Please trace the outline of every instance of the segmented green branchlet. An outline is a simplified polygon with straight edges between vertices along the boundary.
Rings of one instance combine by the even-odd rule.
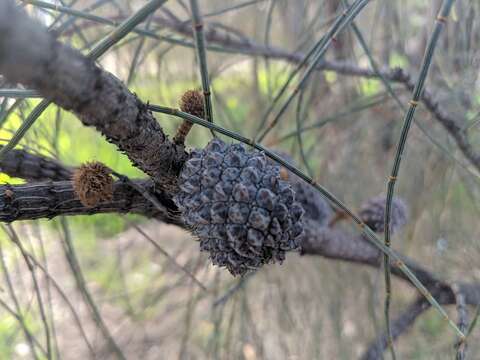
[[[344,28],[350,24],[353,20],[369,2],[369,0],[356,0],[342,15],[338,17],[327,33],[323,37],[313,58],[298,83],[273,120],[261,134],[255,140],[261,142],[269,132],[274,128],[292,101],[304,86],[306,86],[312,72],[314,71],[318,64],[325,54],[329,46],[335,38]]]
[[[204,24],[201,15],[197,0],[190,0],[190,4],[192,15],[192,25],[194,33],[196,51],[202,85],[204,101],[205,115],[207,121],[213,122],[213,118],[210,87],[208,71],[206,51],[205,48],[205,39],[203,29]],[[215,135],[212,130],[212,135]]]
[[[385,216],[385,233],[384,244],[388,249],[391,246],[390,233],[391,212],[396,180],[398,176],[403,153],[405,148],[406,142],[416,108],[419,103],[420,98],[437,43],[447,17],[453,4],[453,0],[445,0],[437,17],[435,26],[429,42],[426,49],[422,63],[420,74],[415,86],[409,108],[404,117],[403,126],[396,152],[393,167],[387,183],[387,194]],[[390,255],[385,252],[384,257],[385,281],[386,288],[385,305],[385,314],[387,325],[387,332],[390,349],[394,348],[391,333],[389,311],[390,313],[391,290],[391,280]],[[461,340],[465,337],[462,331],[456,327]],[[395,356],[393,350],[391,355]]]
[[[315,187],[326,200],[336,208],[342,211],[357,224],[368,241],[370,242],[382,252],[388,254],[393,261],[393,265],[399,269],[428,301],[441,315],[461,338],[464,338],[464,334],[460,331],[454,322],[450,319],[445,311],[428,290],[418,279],[398,254],[384,244],[370,228],[363,223],[361,219],[344,204],[325,188],[320,185],[312,178],[305,174],[294,166],[288,163],[269,149],[253,140],[231,131],[213,123],[204,120],[197,117],[173,108],[149,104],[148,108],[152,111],[174,116],[185,119],[191,122],[216,131],[231,138],[251,146],[258,150],[263,151],[271,159],[283,166],[303,180]]]
[[[304,120],[305,120],[307,116],[302,109],[304,94],[306,89],[302,89],[298,98],[297,103],[295,118],[296,125],[297,141],[302,161],[309,176],[312,176],[313,172],[307,160],[307,156],[305,152],[303,144],[302,133],[300,129]]]
[[[383,76],[371,54],[359,28],[352,21],[352,28],[359,42],[368,58],[372,68],[384,85],[386,89],[395,101],[400,110],[407,112],[407,108],[406,107],[395,93],[387,79]],[[385,305],[384,309],[386,325],[386,330],[388,346],[391,352],[392,359],[396,359],[393,343],[393,337],[391,332],[390,317],[390,305],[392,293],[391,288],[391,284],[389,270],[388,266],[384,267],[385,275],[386,290]],[[456,158],[427,132],[427,131],[421,123],[416,122],[416,124],[425,136],[446,155],[472,175],[478,176]],[[385,259],[385,263],[389,262]]]
[[[359,28],[356,26],[355,22],[352,22],[352,28],[359,42],[368,58],[372,68],[384,85],[388,92],[395,101],[400,110],[407,112],[407,108],[401,101],[397,95],[396,95],[387,79],[382,74],[371,54]],[[477,177],[479,176],[475,173],[452,154],[441,144],[436,139],[432,137],[421,123],[413,119],[415,123],[428,140],[440,149],[443,153],[471,175]],[[393,340],[391,332],[389,309],[390,302],[387,296],[385,303],[385,313],[387,333],[387,339],[390,350],[391,350],[392,358],[395,359],[395,354],[393,344]],[[457,353],[460,354],[464,352],[464,347],[459,342]],[[388,269],[385,268],[386,280]],[[464,330],[459,327],[462,331]]]
[[[388,255],[384,255],[384,268],[386,292],[384,306],[384,311],[386,331],[388,348],[389,348],[392,360],[396,360],[396,356],[391,328],[390,314],[391,294],[392,294],[390,272],[390,264]],[[397,95],[393,91],[391,85],[379,71],[378,67],[373,58],[366,44],[360,31],[354,22],[351,24],[353,31],[362,47],[367,55],[372,68],[376,73],[380,75],[380,78],[387,90],[395,100],[403,111],[404,107]],[[345,7],[349,6],[347,1],[343,1]],[[384,243],[388,246],[391,244]]]
[[[140,23],[149,15],[155,11],[159,7],[164,4],[167,0],[152,0],[124,21],[110,33],[99,41],[90,51],[87,56],[95,60],[104,54],[114,45],[127,35]],[[40,102],[32,111],[19,128],[10,140],[0,151],[0,159],[9,151],[16,146],[39,117],[51,103],[51,101],[45,99]]]

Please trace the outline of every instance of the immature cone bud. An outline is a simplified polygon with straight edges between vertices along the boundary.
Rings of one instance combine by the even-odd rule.
[[[205,117],[204,110],[204,99],[202,94],[197,90],[187,90],[182,96],[180,100],[180,109],[184,112],[198,117],[202,119]],[[190,121],[184,119],[183,121],[177,130],[177,132],[173,139],[176,144],[183,144],[185,141],[185,139],[193,125]]]
[[[226,267],[234,275],[241,275],[250,270],[255,270],[265,264],[284,260],[286,251],[297,249],[303,229],[302,216],[304,211],[299,203],[295,201],[295,194],[290,184],[280,178],[280,168],[268,162],[264,153],[254,150],[249,152],[243,144],[229,145],[218,139],[213,139],[204,150],[193,150],[190,158],[185,164],[179,178],[179,192],[174,199],[182,213],[183,219],[200,241],[200,250],[209,252],[213,264]]]
[[[205,115],[204,114],[204,98],[201,92],[197,90],[187,90],[182,96],[180,100],[180,108],[182,111],[198,117],[204,119]]]
[[[93,207],[97,205],[101,202],[113,200],[113,179],[111,176],[111,170],[106,166],[100,162],[93,161],[83,164],[74,171],[72,179],[75,193],[78,197],[83,205],[89,207]]]
[[[365,203],[362,206],[359,213],[361,220],[374,231],[380,233],[384,232],[385,227],[384,225],[385,219],[386,199],[386,195],[379,195],[370,199]],[[406,204],[400,198],[394,197],[392,200],[390,222],[390,230],[392,234],[396,232],[407,223],[408,213]]]

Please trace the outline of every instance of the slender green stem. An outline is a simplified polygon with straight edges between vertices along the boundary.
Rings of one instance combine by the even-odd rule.
[[[258,133],[262,130],[266,123],[276,104],[284,94],[290,84],[295,77],[298,73],[307,63],[311,57],[317,50],[320,45],[323,38],[323,36],[315,45],[311,47],[300,63],[297,65],[293,71],[291,71],[287,79],[281,88],[277,93],[271,102],[269,106],[263,115],[262,120],[259,125],[256,133]]]
[[[117,28],[98,42],[89,53],[88,56],[93,59],[97,59],[110,49],[114,45],[117,43],[132,31],[137,25],[145,20],[148,16],[154,12],[168,0],[151,0],[135,13],[122,22]]]
[[[135,77],[136,73],[137,67],[139,64],[140,60],[140,56],[142,52],[143,48],[145,44],[146,38],[145,36],[139,36],[140,38],[137,46],[134,53],[128,74],[127,81],[126,80],[127,87],[130,86]],[[152,17],[151,17],[147,20],[146,25],[144,29],[149,30],[152,21]]]
[[[466,335],[467,336],[469,336],[472,332],[476,325],[479,317],[480,315],[480,306],[479,304],[476,308],[474,316],[467,330]]]
[[[387,91],[394,100],[400,110],[404,113],[407,111],[406,105],[401,101],[399,97],[395,92],[387,78],[383,74],[370,52],[361,32],[355,22],[351,24],[353,31],[357,38],[368,59],[372,69],[385,87]],[[479,174],[476,173],[456,157],[443,145],[434,137],[430,134],[421,122],[414,118],[413,121],[427,139],[435,146],[447,157],[451,159],[454,163],[458,165],[464,170],[479,179]]]
[[[213,122],[213,117],[211,99],[211,95],[208,71],[207,60],[205,45],[205,39],[203,29],[204,24],[203,23],[197,0],[190,0],[190,4],[192,15],[192,23],[196,47],[196,51],[201,78],[203,92],[205,115],[207,121]],[[213,130],[211,135],[215,136]]]
[[[384,265],[385,287],[384,313],[386,330],[387,344],[392,360],[396,360],[396,356],[393,337],[391,329],[391,324],[390,311],[392,292],[390,269],[390,262],[388,255],[384,255]],[[390,84],[380,72],[376,63],[373,58],[363,37],[355,22],[351,24],[353,31],[366,54],[372,68],[380,77],[386,89],[395,100],[403,111],[404,107],[399,98],[394,92]],[[345,7],[347,7],[349,2],[343,1]],[[391,245],[386,242],[384,243],[388,246]]]
[[[216,16],[220,15],[236,10],[259,3],[266,1],[267,0],[249,0],[251,1],[246,1],[230,7],[218,10],[213,11],[204,15],[204,18]]]
[[[29,329],[25,320],[23,312],[21,309],[19,301],[16,295],[14,286],[9,274],[3,251],[1,244],[0,245],[0,264],[3,274],[4,279],[7,286],[7,290],[10,297],[15,307],[15,311],[10,311],[8,306],[4,305],[0,299],[0,304],[16,318],[24,334],[25,338],[29,345],[33,358],[37,360],[39,357],[37,353],[35,347],[36,343],[40,350],[46,356],[46,351],[42,348],[41,344],[38,344],[35,337],[34,337]]]
[[[298,98],[297,102],[296,117],[295,115],[296,121],[296,130],[298,146],[300,151],[301,158],[309,176],[312,176],[313,172],[307,160],[307,156],[305,152],[302,136],[302,132],[300,130],[303,121],[306,116],[302,114],[303,99],[305,91],[302,89]]]
[[[390,248],[391,244],[390,237],[390,226],[392,202],[394,194],[396,180],[398,176],[403,153],[405,148],[406,142],[416,108],[419,102],[420,98],[437,43],[444,24],[448,16],[454,0],[445,0],[436,21],[436,24],[426,50],[422,64],[420,74],[415,86],[409,108],[404,116],[403,126],[396,152],[393,167],[388,180],[385,217],[384,222],[385,233],[384,244],[386,248]],[[390,326],[390,316],[389,316],[391,297],[391,280],[390,255],[384,252],[384,264],[386,289],[385,304],[385,314],[387,326],[387,332],[389,340],[389,346],[392,351],[392,355],[394,358],[393,343]],[[459,331],[460,340],[465,337],[460,329]]]
[[[445,311],[428,290],[418,279],[405,263],[399,255],[389,247],[387,247],[367,225],[363,223],[359,216],[354,213],[331,193],[325,188],[320,185],[312,178],[300,171],[299,169],[285,161],[269,149],[253,140],[231,131],[220,126],[174,108],[149,104],[148,108],[152,111],[169,115],[185,119],[191,122],[213,130],[224,135],[253,147],[258,150],[263,152],[271,159],[283,166],[306,182],[310,184],[331,204],[336,208],[341,210],[359,226],[368,241],[370,242],[382,252],[388,254],[394,264],[409,280],[427,300],[441,315],[458,335],[461,339],[465,336],[458,328],[454,322],[450,319]]]
[[[383,84],[390,95],[395,101],[398,107],[401,111],[406,112],[407,108],[401,101],[400,99],[394,91],[390,83],[381,72],[370,51],[366,43],[360,30],[354,22],[352,22],[352,29],[369,60],[370,65]],[[436,146],[448,157],[470,174],[478,178],[478,174],[475,173],[453,155],[441,144],[433,137],[428,132],[420,122],[413,118],[414,122],[420,130],[427,138],[430,142]],[[385,313],[387,340],[391,354],[392,359],[396,359],[393,343],[393,338],[391,333],[390,318],[389,314],[390,302],[389,296],[385,298]],[[391,283],[389,278],[387,281],[387,275],[385,275],[385,282]],[[392,291],[388,292],[392,295]]]
[[[58,12],[71,15],[75,17],[114,27],[118,27],[121,23],[107,18],[89,13],[85,11],[74,9],[68,6],[62,6],[39,0],[21,0],[23,3],[30,4],[37,7],[47,9],[53,10]],[[143,29],[133,29],[132,32],[141,35],[159,40],[163,39],[154,32]]]
[[[75,17],[95,22],[101,24],[113,27],[117,27],[120,23],[116,21],[100,16],[89,13],[85,11],[73,9],[71,7],[63,6],[58,6],[54,4],[39,0],[20,0],[23,2],[41,8],[49,9],[63,13],[69,14]],[[158,34],[154,31],[150,31],[147,29],[133,29],[132,32],[142,36],[148,37],[153,39],[160,40],[173,44],[191,48],[195,48],[195,45],[189,42],[174,37],[161,35]],[[219,46],[206,46],[207,49],[218,52],[229,53],[237,53],[237,50],[224,48]]]

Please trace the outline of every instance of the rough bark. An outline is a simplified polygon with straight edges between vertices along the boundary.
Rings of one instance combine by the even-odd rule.
[[[40,24],[30,18],[10,0],[0,1],[0,72],[12,83],[19,83],[37,90],[46,98],[65,109],[73,111],[85,125],[94,127],[128,156],[133,163],[150,176],[164,189],[170,191],[175,189],[176,177],[187,156],[183,146],[177,145],[170,141],[150,111],[135,95],[131,93],[121,81],[111,74],[103,70],[90,59],[84,56],[78,51],[60,43]]]
[[[56,160],[39,155],[35,155],[20,149],[13,149],[7,153],[4,157],[0,159],[0,171],[5,173],[12,177],[16,177],[31,181],[51,180],[52,181],[69,180],[72,175],[72,169],[65,166]]]
[[[89,215],[101,213],[134,213],[157,219],[167,223],[182,225],[172,205],[170,200],[156,196],[156,200],[163,205],[165,209],[158,209],[138,191],[128,184],[122,181],[117,181],[114,185],[114,196],[112,201],[104,202],[94,207],[87,207],[81,204],[74,192],[71,181],[48,182],[32,183],[21,185],[6,185],[0,186],[0,222],[9,222],[44,218],[49,219],[62,215]],[[155,185],[149,180],[136,180],[135,185],[143,188],[152,194]]]

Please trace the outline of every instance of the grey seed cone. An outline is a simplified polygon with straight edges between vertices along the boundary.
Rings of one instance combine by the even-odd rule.
[[[303,231],[302,216],[304,211],[301,205],[295,201],[295,194],[290,184],[280,178],[280,168],[268,162],[264,153],[257,151],[248,151],[243,144],[228,145],[219,139],[213,139],[204,150],[193,150],[190,158],[185,164],[179,178],[179,191],[175,199],[185,222],[199,239],[201,251],[208,251],[213,264],[226,268],[234,275],[242,275],[251,270],[255,270],[267,263],[282,262],[285,258],[285,252],[298,249],[298,242]]]

